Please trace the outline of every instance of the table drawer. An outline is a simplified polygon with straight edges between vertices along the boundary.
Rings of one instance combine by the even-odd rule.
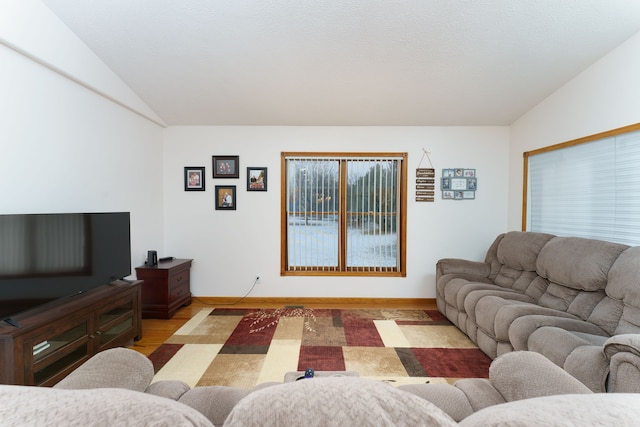
[[[173,274],[169,278],[169,305],[176,301],[182,300],[190,295],[190,270],[184,270]]]
[[[179,288],[184,286],[185,284],[189,285],[190,279],[190,271],[187,269],[173,273],[169,277],[169,289],[172,290],[175,288]]]

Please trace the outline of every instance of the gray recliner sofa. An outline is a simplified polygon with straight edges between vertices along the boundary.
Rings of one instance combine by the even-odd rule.
[[[0,417],[3,426],[46,425],[85,426],[130,426],[153,425],[182,426],[279,426],[304,425],[308,427],[358,425],[383,426],[409,426],[424,425],[446,427],[573,425],[577,426],[594,425],[636,426],[640,415],[640,393],[594,394],[585,386],[541,355],[531,352],[513,352],[496,359],[491,366],[489,379],[464,379],[453,384],[415,384],[396,387],[384,382],[351,376],[319,378],[281,383],[269,383],[251,390],[220,386],[190,387],[181,381],[165,380],[152,383],[153,371],[152,361],[132,349],[116,348],[103,351],[90,359],[53,388],[7,385],[0,385]]]
[[[596,392],[640,392],[640,248],[616,243],[573,237],[562,237],[541,233],[513,231],[499,235],[488,250],[484,262],[449,258],[438,261],[436,268],[437,308],[491,358],[516,350],[528,350],[542,354]]]

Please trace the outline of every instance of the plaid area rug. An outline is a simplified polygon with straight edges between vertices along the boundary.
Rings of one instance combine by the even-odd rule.
[[[315,309],[295,308],[273,309],[240,309],[218,308],[201,310],[150,356],[156,372],[154,380],[175,379],[184,381],[191,386],[221,385],[248,388],[269,381],[282,382],[286,372],[312,368],[317,371],[357,371],[361,377],[385,381],[395,385],[422,383],[454,383],[458,378],[487,377],[491,359],[436,310],[361,309]]]

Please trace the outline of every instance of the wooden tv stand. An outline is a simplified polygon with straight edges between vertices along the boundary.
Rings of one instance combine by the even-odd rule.
[[[21,326],[16,328],[4,322],[0,322],[0,384],[7,384],[51,386],[55,384],[95,354],[107,348],[123,346],[142,337],[141,306],[141,281],[130,282],[118,281],[88,291],[84,293],[56,300],[22,313],[11,318]]]

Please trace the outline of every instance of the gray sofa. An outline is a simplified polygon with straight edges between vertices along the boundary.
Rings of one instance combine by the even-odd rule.
[[[484,262],[448,258],[438,261],[436,268],[436,296],[438,309],[488,355],[492,358],[517,350],[527,350],[542,354],[596,392],[640,392],[640,247],[582,238],[553,236],[549,234],[513,231],[499,235],[487,251]]]
[[[491,366],[489,379],[465,379],[454,384],[423,384],[394,387],[386,383],[350,376],[320,378],[291,382],[266,384],[251,391],[220,386],[190,388],[180,381],[161,381],[151,384],[153,370],[151,362],[144,356],[131,349],[108,349],[95,356],[53,388],[0,385],[0,418],[3,426],[61,425],[68,426],[141,426],[145,425],[174,426],[281,426],[304,425],[309,427],[357,425],[364,426],[495,426],[516,425],[521,426],[558,425],[569,426],[602,425],[635,426],[640,418],[640,394],[594,394],[581,383],[539,354],[530,352],[513,352],[495,360]]]

